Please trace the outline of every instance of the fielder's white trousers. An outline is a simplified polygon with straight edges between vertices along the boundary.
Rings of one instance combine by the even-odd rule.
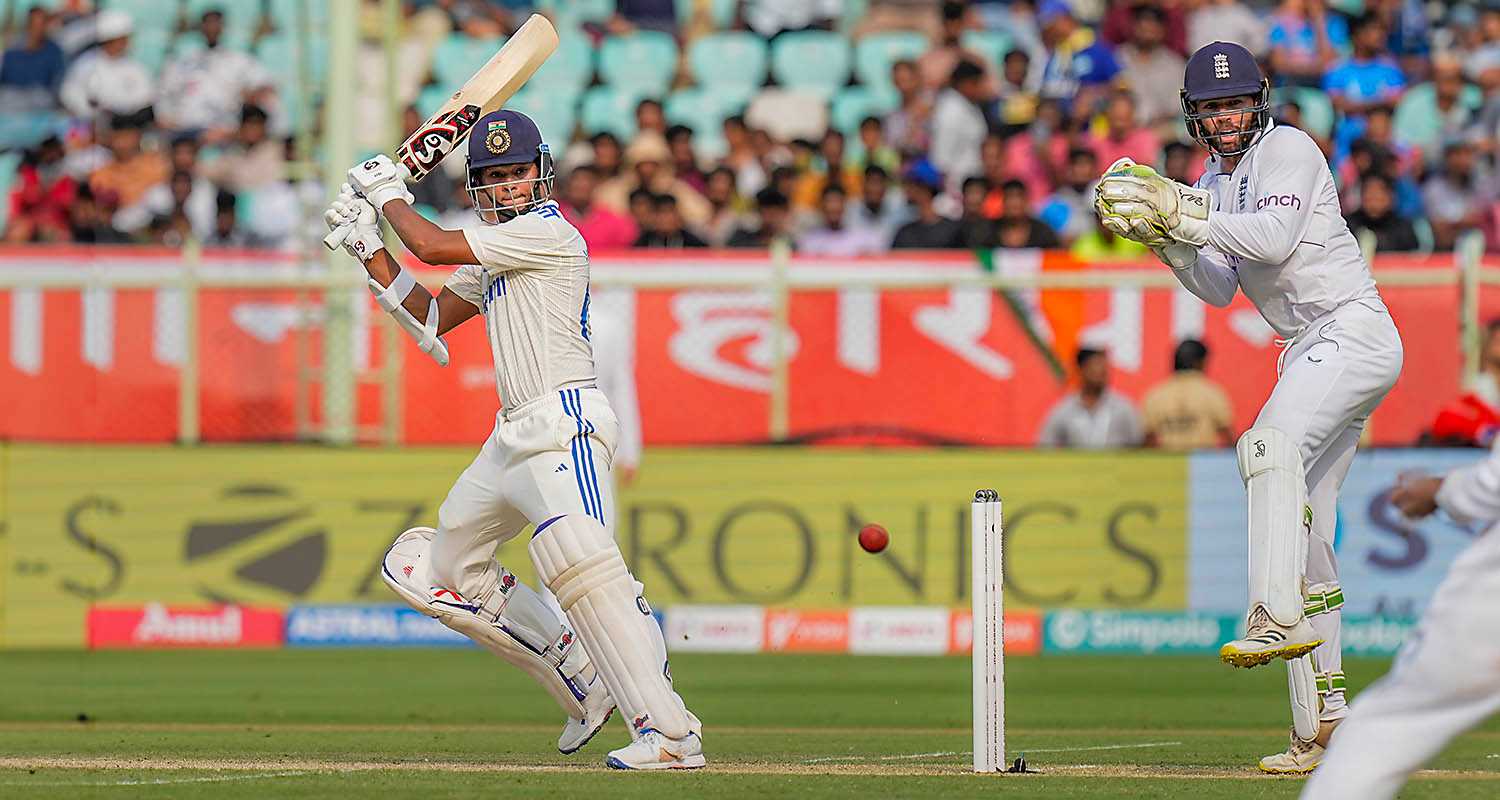
[[[614,504],[610,468],[619,436],[618,422],[603,393],[593,387],[564,390],[533,400],[497,417],[496,427],[474,460],[459,477],[439,509],[437,532],[432,548],[432,575],[437,581],[481,606],[499,581],[499,565],[493,557],[497,547],[519,534],[528,524],[538,524],[558,515],[583,514],[596,518],[613,532]]]
[[[1500,711],[1500,576],[1500,526],[1493,526],[1454,561],[1413,635],[1402,649],[1389,673],[1359,695],[1351,713],[1334,734],[1329,752],[1304,789],[1302,800],[1384,800],[1395,797],[1409,775],[1443,749],[1455,737]]]
[[[1351,301],[1312,323],[1288,345],[1280,360],[1278,381],[1254,425],[1280,428],[1298,443],[1306,472],[1309,504],[1313,512],[1313,537],[1309,543],[1306,579],[1309,584],[1338,582],[1338,573],[1334,547],[1337,495],[1352,462],[1358,440],[1370,415],[1396,382],[1403,363],[1403,346],[1386,307],[1377,299]],[[1310,621],[1325,642],[1313,655],[1317,673],[1341,672],[1340,611],[1313,616]],[[1337,720],[1348,714],[1343,691],[1333,691],[1324,696],[1322,719]]]

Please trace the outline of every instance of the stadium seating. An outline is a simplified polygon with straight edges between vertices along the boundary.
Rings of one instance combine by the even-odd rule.
[[[834,97],[830,111],[830,125],[850,138],[854,138],[861,121],[870,116],[882,116],[899,106],[899,95],[893,91],[878,90],[865,86],[851,86],[843,89]]]
[[[693,87],[673,92],[664,102],[664,113],[669,123],[685,125],[693,130],[695,150],[703,157],[722,155],[724,148],[722,129],[723,121],[730,116],[744,112],[756,90],[735,91],[726,87]]]
[[[507,102],[505,107],[524,113],[535,121],[556,158],[561,158],[572,136],[575,126],[575,110],[578,96],[548,89],[533,88],[529,86]]]
[[[1321,137],[1328,137],[1332,130],[1335,118],[1335,112],[1331,101],[1326,93],[1312,87],[1284,87],[1277,90],[1273,105],[1288,102],[1294,103],[1301,111],[1303,125],[1309,132]]]
[[[772,73],[778,84],[827,99],[849,82],[851,56],[848,40],[835,33],[820,31],[798,31],[780,34],[771,45]]]
[[[151,73],[159,76],[172,44],[172,31],[166,27],[138,26],[131,37],[129,53],[130,57],[138,61]]]
[[[18,176],[18,169],[21,158],[21,153],[17,151],[0,152],[0,197],[9,198],[11,190]],[[0,230],[4,229],[8,220],[11,204],[7,202],[0,202]]]
[[[634,137],[636,130],[635,109],[641,99],[647,95],[633,89],[605,84],[593,87],[585,91],[579,111],[579,122],[586,136],[602,131],[608,131],[627,142]]]
[[[628,35],[610,37],[604,41],[599,53],[599,71],[601,79],[610,85],[645,93],[658,94],[664,93],[671,83],[677,71],[678,51],[675,40],[667,33],[641,30]]]
[[[743,32],[722,32],[699,37],[690,47],[688,57],[689,69],[696,83],[705,87],[739,89],[758,87],[764,84],[767,73],[768,49],[764,39],[751,33]]]
[[[565,36],[560,39],[558,48],[526,84],[531,87],[542,87],[569,91],[575,96],[592,81],[594,73],[594,51],[587,38],[582,36]]]
[[[869,87],[890,87],[890,73],[892,64],[901,59],[917,59],[927,48],[927,38],[921,34],[912,32],[887,32],[868,35],[862,38],[855,47],[855,73],[861,83]]]
[[[560,28],[564,23],[573,28],[585,22],[603,22],[613,16],[616,10],[615,0],[537,0],[536,9],[555,13]]]
[[[1396,109],[1393,119],[1394,132],[1398,140],[1423,146],[1438,144],[1436,140],[1440,137],[1443,121],[1434,114],[1436,89],[1432,83],[1428,82],[1412,87],[1405,93]],[[1483,105],[1483,93],[1476,85],[1466,85],[1460,95],[1460,103],[1476,111]]]
[[[1009,33],[1002,31],[967,31],[961,35],[960,42],[962,46],[982,56],[997,68],[1001,65],[1006,54],[1014,48],[1014,41]]]
[[[494,55],[503,44],[503,39],[482,39],[456,33],[441,42],[433,52],[432,71],[436,83],[445,87],[459,87]]]

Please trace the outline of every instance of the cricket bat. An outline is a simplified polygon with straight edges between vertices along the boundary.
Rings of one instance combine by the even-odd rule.
[[[439,109],[395,150],[394,160],[404,171],[407,182],[419,182],[441,163],[443,158],[466,142],[473,126],[484,115],[499,108],[515,94],[557,48],[559,40],[555,27],[544,17],[533,14],[485,64]],[[353,226],[342,226],[325,237],[324,243],[331,251],[342,245]]]

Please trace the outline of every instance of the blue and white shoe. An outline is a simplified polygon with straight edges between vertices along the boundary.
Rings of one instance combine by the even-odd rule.
[[[583,719],[569,718],[557,744],[559,751],[566,755],[576,752],[585,746],[605,725],[617,707],[610,694],[601,681],[596,680],[592,685],[588,695],[583,702],[587,714]]]
[[[631,744],[609,753],[605,762],[608,767],[616,769],[644,770],[691,769],[703,768],[706,764],[701,738],[697,732],[691,732],[681,739],[672,739],[653,728],[644,728]]]

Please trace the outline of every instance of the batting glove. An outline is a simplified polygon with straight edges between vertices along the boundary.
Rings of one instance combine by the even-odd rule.
[[[354,189],[348,184],[344,184],[340,194],[325,212],[324,219],[331,231],[347,225],[353,226],[344,243],[345,250],[362,262],[366,262],[378,251],[385,247],[374,207],[366,199],[354,195]]]
[[[1194,246],[1206,245],[1208,237],[1209,191],[1187,186],[1162,176],[1149,166],[1130,163],[1122,158],[1105,174],[1096,187],[1096,207],[1103,221],[1106,217],[1119,217],[1123,222],[1112,220],[1105,226],[1117,232],[1120,225],[1127,225],[1131,233],[1127,237],[1150,244],[1160,244],[1164,239]]]
[[[403,179],[401,170],[386,156],[382,154],[371,158],[350,169],[347,174],[349,184],[358,195],[366,199],[378,210],[383,208],[386,203],[399,198],[410,204],[414,202],[414,197],[407,188]]]

